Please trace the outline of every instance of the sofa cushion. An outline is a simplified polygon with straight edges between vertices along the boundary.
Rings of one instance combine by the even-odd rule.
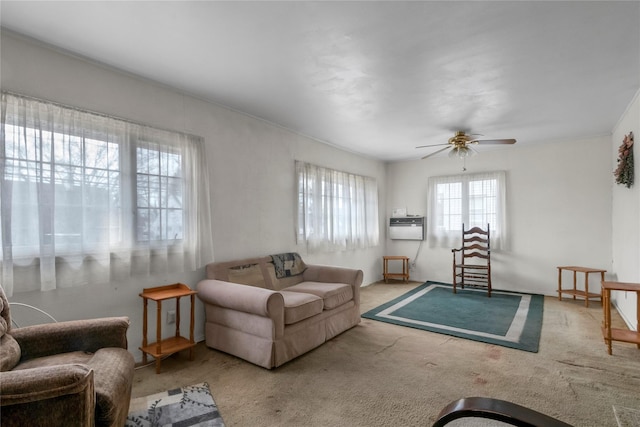
[[[281,293],[284,299],[285,311],[285,324],[288,325],[296,323],[300,321],[316,315],[322,313],[323,309],[323,301],[321,297],[309,293],[281,291]]]
[[[266,266],[266,271],[269,276],[271,281],[274,285],[274,290],[280,291],[304,281],[302,274],[286,277],[278,279],[276,276],[275,269],[273,263],[267,263]]]
[[[286,291],[291,292],[296,292],[312,294],[322,298],[325,310],[329,310],[337,307],[353,299],[353,289],[350,285],[342,283],[332,283],[320,282],[306,281],[287,288]]]
[[[228,268],[228,281],[234,283],[254,286],[263,288],[267,288],[263,274],[259,264],[251,264],[247,265],[244,265]]]

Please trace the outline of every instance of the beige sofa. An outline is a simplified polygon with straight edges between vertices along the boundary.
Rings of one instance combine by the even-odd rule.
[[[360,322],[360,305],[359,290],[363,277],[361,270],[315,265],[305,265],[297,253],[284,254],[226,262],[212,263],[207,266],[207,278],[197,285],[198,296],[205,306],[205,336],[206,346],[231,354],[268,369],[274,368],[317,347]]]

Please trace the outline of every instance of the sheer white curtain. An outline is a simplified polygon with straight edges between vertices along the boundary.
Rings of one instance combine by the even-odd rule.
[[[329,169],[296,160],[296,170],[298,185],[297,235],[299,244],[305,244],[310,252],[331,251],[371,247],[379,244],[378,201],[377,181],[373,178]]]
[[[463,222],[466,229],[476,226],[486,229],[487,224],[491,225],[491,249],[507,249],[508,244],[506,206],[506,180],[504,171],[492,172],[447,176],[430,177],[428,183],[428,209],[429,213],[427,231],[427,239],[430,247],[441,247],[452,248],[461,246],[461,231]]]
[[[46,290],[92,283],[103,283],[138,274],[161,274],[170,271],[194,270],[212,260],[212,249],[208,179],[202,138],[152,128],[94,113],[9,93],[2,93],[0,169],[1,255],[2,284],[8,294],[31,290]]]

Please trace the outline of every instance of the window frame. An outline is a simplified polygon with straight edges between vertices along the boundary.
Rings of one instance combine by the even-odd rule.
[[[477,225],[485,230],[488,223],[491,227],[491,243],[493,249],[506,249],[508,244],[507,233],[506,192],[506,173],[502,171],[430,177],[428,184],[428,201],[430,217],[428,224],[427,239],[431,247],[454,247],[460,244],[463,223],[466,230]],[[489,192],[483,190],[475,199],[480,202],[481,208],[473,210],[473,195],[470,188],[474,183],[483,183],[481,187],[492,187]],[[456,197],[447,199],[439,198],[439,186],[458,186]],[[443,200],[458,200],[455,213],[445,213],[442,206]],[[458,217],[459,221],[453,221],[450,217]],[[449,215],[449,221],[445,220],[445,215]]]

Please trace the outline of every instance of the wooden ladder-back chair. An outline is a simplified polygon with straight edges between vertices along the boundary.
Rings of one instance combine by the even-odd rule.
[[[457,294],[457,287],[459,284],[462,289],[467,286],[486,288],[488,292],[488,297],[491,297],[491,276],[490,253],[490,227],[487,223],[487,229],[483,230],[477,226],[465,231],[463,223],[462,228],[462,247],[458,249],[452,249],[453,259],[453,292]],[[460,252],[460,256],[456,256],[456,252]]]

